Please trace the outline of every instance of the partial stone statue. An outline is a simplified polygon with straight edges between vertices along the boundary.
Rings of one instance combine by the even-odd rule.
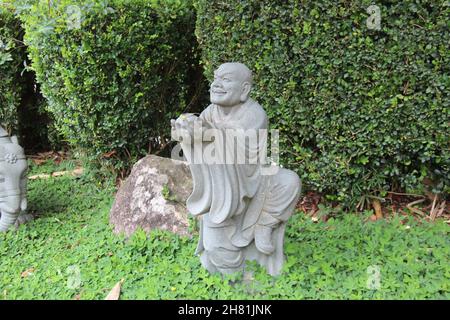
[[[286,223],[294,210],[301,192],[301,182],[297,174],[289,170],[268,164],[266,160],[268,119],[264,110],[250,95],[252,84],[252,72],[242,63],[224,63],[216,70],[210,90],[211,103],[198,117],[193,114],[183,114],[176,120],[171,120],[173,139],[178,141],[188,162],[193,179],[193,191],[187,201],[187,208],[190,214],[200,217],[200,239],[196,253],[200,255],[202,265],[211,272],[232,273],[243,270],[246,260],[256,260],[267,269],[269,274],[276,275],[280,273],[284,262],[283,248]]]
[[[10,137],[4,129],[0,126],[0,232],[5,232],[18,221],[20,214],[26,210],[27,206],[26,190],[27,188],[27,170],[28,166],[24,151],[22,147],[18,143],[17,137],[14,136]]]

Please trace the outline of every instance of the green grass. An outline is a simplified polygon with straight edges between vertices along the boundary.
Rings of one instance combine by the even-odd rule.
[[[411,219],[401,224],[399,218],[371,223],[364,223],[360,215],[349,214],[324,222],[315,223],[299,214],[291,218],[287,231],[285,248],[287,259],[284,274],[274,279],[266,275],[264,270],[251,263],[248,268],[253,270],[254,281],[242,282],[242,275],[229,276],[211,275],[201,268],[198,257],[193,256],[198,238],[184,238],[156,230],[148,236],[143,232],[138,232],[128,240],[113,234],[108,220],[109,210],[113,201],[114,186],[112,182],[99,183],[88,173],[79,178],[65,177],[29,181],[29,209],[39,216],[36,220],[20,227],[18,231],[0,235],[0,299],[103,299],[117,282],[124,278],[121,299],[361,299],[419,299],[426,298],[449,299],[450,270],[449,263],[449,226],[442,222],[418,224]],[[368,289],[367,283],[371,268],[380,268],[380,289]],[[48,164],[31,170],[31,174],[74,167],[72,163],[62,163],[58,168]],[[79,270],[81,285],[77,287],[77,270]]]

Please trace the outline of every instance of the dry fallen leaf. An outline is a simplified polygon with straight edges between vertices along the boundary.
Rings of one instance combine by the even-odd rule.
[[[82,175],[84,171],[83,168],[79,167],[75,169],[70,171],[61,171],[55,172],[51,174],[39,174],[28,177],[29,180],[44,179],[48,179],[51,177],[58,177],[66,175],[78,176]]]
[[[79,167],[77,168],[72,171],[72,175],[77,176],[79,176],[83,174],[84,170],[82,167]]]
[[[413,207],[413,206],[421,203],[425,201],[427,199],[424,198],[408,203],[406,206],[410,211],[420,215],[423,216],[425,215],[425,213],[418,209]]]
[[[105,299],[106,300],[119,300],[121,290],[121,286],[124,281],[124,279],[122,279],[116,284],[110,292]]]
[[[43,164],[48,160],[45,159],[32,159],[33,163],[38,166],[42,165]]]
[[[21,273],[21,277],[24,278],[28,277],[28,276],[32,275],[35,270],[34,268],[30,268]]]
[[[102,155],[104,158],[110,158],[117,153],[116,152],[114,149],[113,151],[105,153]]]
[[[377,219],[382,219],[383,217],[382,211],[381,208],[381,204],[379,200],[377,199],[373,199],[372,201],[372,205],[375,211],[375,214]]]
[[[30,180],[43,179],[47,179],[51,177],[51,175],[47,174],[37,174],[39,175],[34,175],[27,178]]]
[[[433,222],[437,217],[441,216],[444,211],[446,207],[446,201],[443,201],[443,202],[439,204],[436,206],[435,207],[433,202],[433,207],[430,213],[430,217]]]
[[[76,168],[75,170],[69,171],[60,171],[52,173],[52,175],[53,177],[57,177],[67,175],[78,176],[82,174],[83,172],[83,168]]]
[[[57,177],[65,175],[69,174],[68,173],[67,171],[59,171],[52,173],[53,178],[54,177]]]

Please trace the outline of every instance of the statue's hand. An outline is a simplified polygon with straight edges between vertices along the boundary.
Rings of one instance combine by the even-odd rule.
[[[180,136],[178,132],[177,133],[176,121],[175,119],[172,119],[170,120],[171,124],[171,136],[174,141],[180,141]]]
[[[179,118],[175,120],[171,119],[172,132],[172,136],[175,140],[179,141],[181,136],[182,137],[192,137],[194,134],[194,124],[198,119],[198,117],[192,114],[182,114]]]

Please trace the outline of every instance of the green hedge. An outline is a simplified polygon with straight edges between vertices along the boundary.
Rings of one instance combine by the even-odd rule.
[[[20,105],[22,92],[24,83],[20,73],[24,68],[23,62],[26,58],[26,48],[21,41],[23,36],[23,31],[20,26],[20,22],[14,14],[14,10],[10,6],[2,2],[0,4],[0,124],[10,132],[17,132],[19,124],[18,109]]]
[[[58,135],[52,128],[51,119],[44,109],[45,101],[41,95],[33,73],[28,67],[27,48],[23,41],[24,32],[18,15],[25,8],[23,0],[2,0],[0,4],[0,124],[10,132],[20,137],[20,142],[27,152],[34,152],[60,148],[62,144]]]
[[[213,69],[224,61],[242,61],[255,71],[256,89],[254,95],[268,111],[272,127],[280,129],[282,159],[285,164],[299,173],[307,185],[328,195],[329,199],[342,201],[351,204],[363,196],[384,194],[391,189],[416,189],[427,175],[432,179],[435,191],[445,190],[449,180],[449,77],[450,61],[449,2],[416,0],[394,1],[375,1],[381,11],[381,30],[369,30],[365,22],[369,15],[366,11],[373,0],[353,1],[212,0],[199,0],[197,4],[198,13],[196,33],[203,52],[203,60],[206,75],[211,78]]]
[[[155,1],[137,0],[82,1],[66,0],[50,2],[43,0],[37,1],[22,15],[26,31],[25,40],[28,45],[33,68],[48,103],[47,109],[55,118],[55,124],[72,146],[116,169],[122,169],[153,148],[158,147],[170,136],[169,119],[189,108],[193,89],[188,85],[196,82],[197,73],[201,75],[201,70],[196,62],[195,15],[191,2],[178,0]],[[77,9],[79,9],[81,20],[77,23]]]

